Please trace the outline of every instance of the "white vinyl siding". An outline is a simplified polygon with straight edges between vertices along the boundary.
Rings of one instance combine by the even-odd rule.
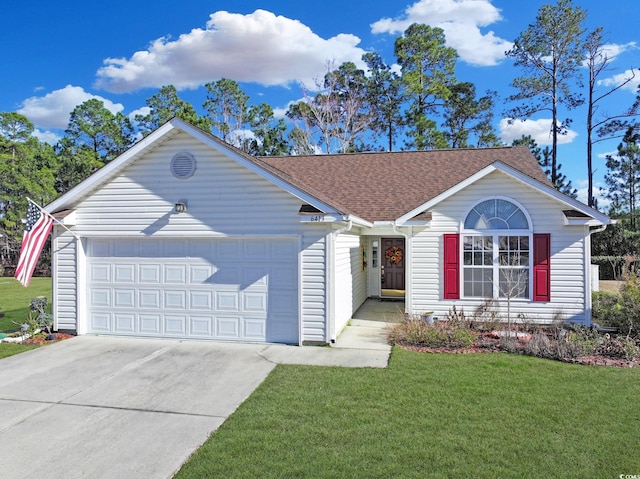
[[[363,266],[363,257],[362,252],[365,245],[362,237],[351,234],[341,234],[336,237],[335,256],[335,310],[334,314],[336,335],[340,333],[354,313],[366,299],[366,291],[367,273]]]
[[[178,133],[167,142],[134,161],[118,175],[81,202],[77,208],[77,232],[82,236],[170,237],[175,236],[236,236],[250,234],[255,236],[298,233],[301,228],[298,213],[301,201],[237,163],[184,133]],[[190,152],[198,163],[195,173],[190,179],[181,180],[174,177],[170,170],[172,156],[180,152]],[[187,213],[178,214],[173,213],[175,202],[187,202]]]
[[[568,320],[585,322],[585,257],[585,226],[565,226],[561,204],[533,189],[499,172],[494,172],[432,208],[431,228],[415,231],[412,240],[412,297],[411,310],[415,313],[434,310],[437,317],[444,317],[454,304],[459,311],[463,307],[466,315],[471,315],[484,300],[479,299],[443,300],[442,264],[443,234],[461,232],[461,224],[472,206],[478,202],[495,196],[498,191],[503,198],[512,198],[529,214],[532,224],[532,233],[549,233],[551,237],[551,301],[547,303],[516,299],[512,300],[512,311],[523,314],[532,321],[551,322],[557,314]],[[501,300],[502,315],[506,314],[506,301]]]
[[[77,280],[76,266],[77,252],[77,245],[76,240],[70,233],[65,231],[60,226],[54,226],[52,245],[52,276],[54,297],[52,299],[52,313],[54,317],[54,326],[56,330],[76,330],[77,306],[76,302]]]
[[[326,306],[327,290],[326,245],[326,235],[318,236],[307,233],[303,235],[302,256],[302,333],[303,343],[327,343],[327,311]]]

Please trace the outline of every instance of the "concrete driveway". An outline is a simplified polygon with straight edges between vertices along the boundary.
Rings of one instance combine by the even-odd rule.
[[[82,336],[0,360],[0,478],[170,478],[183,463],[265,378],[276,364],[261,355],[265,345],[251,345],[169,340],[134,339]]]

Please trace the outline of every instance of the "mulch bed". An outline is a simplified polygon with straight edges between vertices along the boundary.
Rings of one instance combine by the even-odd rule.
[[[406,350],[424,353],[429,353],[436,354],[440,353],[453,354],[479,354],[496,353],[513,354],[499,347],[500,340],[492,337],[490,333],[483,333],[474,344],[468,347],[460,348],[436,348],[404,343],[397,343],[398,346]],[[576,358],[566,358],[560,359],[561,362],[593,366],[602,366],[627,368],[640,366],[640,358],[632,361],[621,358],[616,358],[598,355],[590,355]],[[524,354],[524,346],[523,342],[518,342],[518,354]]]
[[[55,333],[56,338],[53,340],[47,340],[43,335],[37,335],[22,342],[22,344],[27,344],[32,345],[34,344],[39,345],[43,345],[50,344],[74,337],[72,335],[61,333]]]

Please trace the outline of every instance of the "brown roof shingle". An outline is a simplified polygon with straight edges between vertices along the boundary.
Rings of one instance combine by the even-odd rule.
[[[308,192],[320,200],[333,206],[343,213],[349,213],[369,221],[390,221],[398,218],[413,209],[453,187],[494,162],[499,161],[549,186],[550,182],[527,147],[500,147],[498,148],[432,150],[427,151],[377,152],[325,155],[278,157],[262,157],[254,161],[291,184]]]

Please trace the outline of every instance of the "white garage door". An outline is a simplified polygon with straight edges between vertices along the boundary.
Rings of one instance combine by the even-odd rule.
[[[211,239],[207,240],[155,239],[126,240],[122,239],[91,239],[88,246],[88,328],[90,333],[142,336],[298,343],[297,241],[290,239]]]

